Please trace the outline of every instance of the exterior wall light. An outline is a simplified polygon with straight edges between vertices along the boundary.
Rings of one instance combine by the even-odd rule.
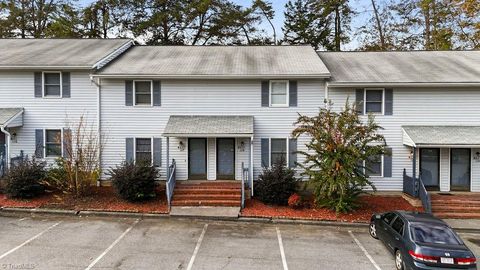
[[[242,140],[239,145],[238,148],[240,152],[244,152],[245,150],[245,142]]]
[[[185,145],[183,141],[181,140],[179,143],[178,148],[180,151],[184,151],[185,149]]]

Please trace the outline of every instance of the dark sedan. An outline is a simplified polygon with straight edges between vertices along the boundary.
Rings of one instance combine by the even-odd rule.
[[[371,236],[382,241],[395,256],[395,265],[397,270],[438,269],[476,269],[476,259],[474,255],[463,242],[457,234],[444,222],[429,214],[413,212],[394,211],[381,214],[372,215],[369,230]]]

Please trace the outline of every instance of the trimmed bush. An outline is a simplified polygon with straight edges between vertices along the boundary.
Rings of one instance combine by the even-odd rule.
[[[287,205],[289,197],[296,191],[297,185],[297,181],[294,170],[286,167],[284,161],[279,161],[270,168],[265,168],[259,178],[255,183],[255,196],[264,203],[278,205]]]
[[[109,170],[108,174],[117,193],[122,199],[133,202],[138,201],[143,201],[156,197],[155,188],[155,179],[157,176],[157,169],[150,164],[142,162],[137,163],[129,162],[125,162],[121,165]]]
[[[17,198],[32,198],[41,195],[45,192],[45,188],[40,182],[45,178],[46,174],[45,168],[45,164],[41,162],[37,162],[35,159],[29,160],[28,158],[20,161],[9,169],[7,173],[3,178],[5,182],[5,192],[8,197]]]

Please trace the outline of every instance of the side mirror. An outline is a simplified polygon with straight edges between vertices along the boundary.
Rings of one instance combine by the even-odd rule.
[[[377,219],[381,219],[381,215],[380,214],[376,214],[375,217]]]

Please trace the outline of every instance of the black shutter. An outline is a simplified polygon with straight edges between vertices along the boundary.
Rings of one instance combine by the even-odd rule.
[[[262,81],[261,84],[261,106],[264,107],[269,107],[270,103],[269,98],[269,81]]]
[[[393,89],[385,89],[385,115],[393,115]]]
[[[153,81],[153,106],[161,106],[161,85],[160,81]]]
[[[365,114],[364,109],[364,89],[356,89],[356,101],[355,106],[356,104],[356,110],[358,114]]]
[[[297,107],[298,91],[297,88],[297,81],[290,81],[289,84],[289,106],[292,107]]]
[[[65,98],[70,98],[71,96],[71,83],[70,72],[62,72],[62,97]]]
[[[43,129],[36,129],[35,132],[35,157],[38,158],[43,158],[44,156],[44,133]]]
[[[297,158],[297,139],[292,138],[290,139],[289,140],[289,166],[290,168],[294,168],[296,166]]]
[[[125,105],[128,106],[133,106],[133,81],[129,80],[130,81],[125,81]]]
[[[388,152],[384,155],[383,162],[383,176],[386,177],[392,177],[392,148],[386,148],[386,152]]]
[[[63,131],[63,157],[65,158],[69,158],[69,156],[73,153],[72,150],[72,134],[71,129],[67,128],[64,128]]]
[[[126,138],[126,161],[129,162],[133,162],[134,160],[134,138]]]
[[[262,138],[261,141],[261,155],[262,167],[269,167],[270,165],[270,154],[269,143],[269,139],[267,138]]]
[[[34,97],[39,98],[40,98],[43,96],[42,93],[42,72],[35,72],[34,75]]]
[[[162,139],[160,138],[154,138],[153,141],[153,165],[157,167],[161,167],[162,143]]]

